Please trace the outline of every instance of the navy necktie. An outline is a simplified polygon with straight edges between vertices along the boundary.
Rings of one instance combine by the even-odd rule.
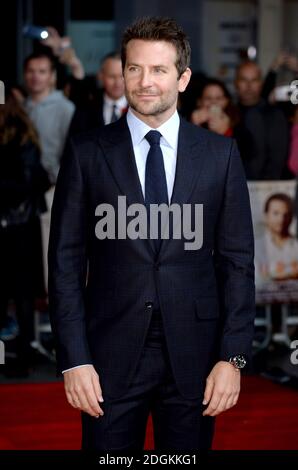
[[[160,147],[160,142],[161,134],[157,131],[152,130],[147,133],[145,137],[150,145],[150,148],[147,157],[145,175],[145,200],[147,211],[149,217],[150,211],[150,204],[160,204],[164,203],[168,204],[168,199],[167,184],[162,151]],[[156,251],[159,251],[161,240],[160,225],[159,223],[158,239],[154,240]]]
[[[118,116],[116,112],[117,107],[116,104],[113,104],[112,113],[111,119],[110,123],[112,123],[118,120]]]

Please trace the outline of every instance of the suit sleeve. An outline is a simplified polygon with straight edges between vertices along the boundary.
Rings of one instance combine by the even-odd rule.
[[[70,140],[63,158],[56,186],[51,218],[51,223],[48,258],[49,270],[48,282],[50,317],[53,331],[56,342],[57,362],[59,372],[79,365],[92,363],[86,338],[84,293],[86,284],[87,268],[87,210],[82,173],[74,145]]]
[[[254,258],[254,242],[250,203],[247,185],[243,168],[236,143],[232,139],[229,161],[226,178],[223,201],[216,231],[216,240],[214,253],[219,295],[221,304],[223,322],[220,349],[220,359],[227,360],[231,356],[237,354],[246,354],[249,364],[251,360],[251,354],[254,329],[255,307]]]

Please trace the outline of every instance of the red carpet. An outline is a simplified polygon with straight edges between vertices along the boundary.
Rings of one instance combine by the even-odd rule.
[[[19,449],[44,449],[80,449],[80,424],[79,413],[67,406],[62,383],[45,383],[47,384],[0,385],[0,449],[14,450]],[[298,449],[298,407],[297,392],[272,383],[259,377],[244,377],[241,397],[237,406],[228,412],[218,417],[213,449],[259,449],[268,450],[277,449],[281,450]],[[151,424],[149,420],[146,442],[146,449],[153,449],[153,441]]]

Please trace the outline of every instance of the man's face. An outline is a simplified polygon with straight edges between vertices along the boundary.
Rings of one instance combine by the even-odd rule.
[[[99,72],[98,76],[106,93],[112,100],[116,100],[120,98],[124,95],[124,84],[122,70],[121,60],[119,59],[110,58],[105,60],[100,71]]]
[[[142,116],[157,116],[163,114],[170,117],[176,109],[177,105],[178,92],[183,92],[188,84],[191,72],[188,68],[178,80],[178,72],[175,64],[177,55],[175,47],[170,43],[163,41],[146,41],[137,39],[133,39],[127,43],[126,57],[126,61],[124,69],[125,93],[131,108]]]
[[[29,61],[25,70],[24,73],[25,84],[29,94],[44,93],[51,90],[54,84],[55,80],[55,73],[52,71],[50,61],[46,58],[37,58]]]
[[[252,106],[258,103],[260,99],[261,95],[262,88],[263,82],[262,84],[261,72],[259,68],[256,64],[247,64],[240,68],[237,75],[235,82],[235,86],[238,94],[239,102],[246,106]]]
[[[265,220],[267,227],[273,234],[279,235],[288,234],[288,228],[290,224],[290,219],[291,221],[289,210],[287,204],[283,201],[276,199],[275,201],[274,199],[270,202],[267,213],[265,215]]]

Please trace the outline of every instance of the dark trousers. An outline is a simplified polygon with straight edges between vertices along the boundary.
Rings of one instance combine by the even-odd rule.
[[[94,418],[82,412],[82,448],[92,450],[122,452],[138,452],[143,450],[148,417],[151,411],[153,421],[155,450],[160,451],[184,451],[206,449],[211,447],[214,428],[214,418],[202,416],[203,408],[202,402],[203,396],[192,400],[182,397],[178,391],[172,373],[162,328],[160,315],[156,312],[153,318],[144,349],[133,380],[127,392],[119,398],[111,400],[105,396],[103,391],[104,402],[102,406],[104,413],[104,417]]]

